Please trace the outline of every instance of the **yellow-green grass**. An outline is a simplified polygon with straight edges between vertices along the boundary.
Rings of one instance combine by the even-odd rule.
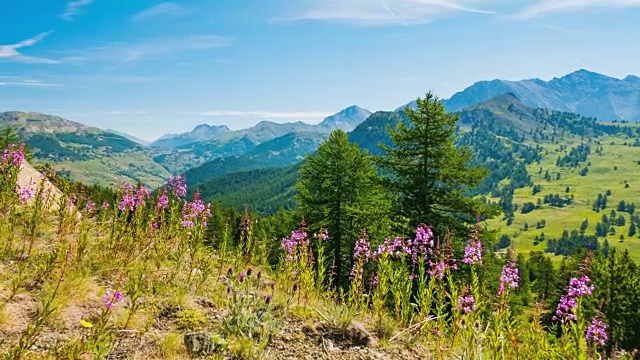
[[[611,209],[616,209],[620,200],[640,206],[640,167],[637,163],[640,159],[640,148],[622,144],[634,143],[635,139],[622,136],[609,136],[596,139],[601,145],[591,142],[591,152],[587,161],[575,168],[563,168],[555,166],[557,158],[569,152],[571,148],[581,143],[586,143],[588,139],[568,138],[557,144],[541,144],[548,153],[543,150],[543,157],[540,164],[533,164],[528,167],[533,183],[544,186],[540,193],[533,195],[530,187],[515,190],[513,203],[519,204],[513,224],[508,227],[505,221],[498,218],[490,221],[492,227],[500,229],[511,237],[516,249],[525,253],[536,250],[544,250],[548,244],[546,240],[534,246],[534,238],[544,233],[546,239],[561,237],[564,230],[579,229],[584,219],[588,219],[589,225],[585,233],[594,235],[596,223],[600,222],[603,214],[609,215]],[[633,258],[640,259],[640,231],[632,238],[628,238],[629,214],[619,213],[627,219],[624,227],[616,227],[616,235],[606,237],[611,245],[623,249],[628,249]],[[527,214],[523,214],[519,211],[525,202],[536,203],[538,198],[543,198],[546,194],[573,195],[574,199],[572,204],[563,208],[552,207],[546,204]],[[608,189],[613,193],[608,197],[607,208],[599,213],[592,210],[593,204],[599,193],[604,195]],[[536,223],[541,220],[546,220],[546,226],[542,229],[536,229]],[[587,176],[581,176],[580,171],[591,162]],[[550,181],[543,179],[547,169],[551,177]],[[596,154],[596,148],[602,146],[603,155]],[[522,230],[525,223],[529,225],[527,232]],[[565,145],[565,150],[559,151],[560,145]],[[624,241],[619,241],[620,234],[624,235]],[[561,174],[560,179],[556,180],[557,172]],[[565,192],[567,187],[571,188],[569,194]],[[630,185],[625,189],[625,181]],[[601,245],[605,238],[601,238]]]
[[[151,159],[140,153],[133,153],[131,154],[115,154],[108,157],[101,157],[84,161],[67,161],[57,162],[51,166],[57,171],[70,171],[70,180],[91,184],[97,183],[101,185],[107,186],[117,179],[126,181],[135,184],[138,180],[150,186],[154,187],[163,184],[170,174],[167,170],[152,161]]]

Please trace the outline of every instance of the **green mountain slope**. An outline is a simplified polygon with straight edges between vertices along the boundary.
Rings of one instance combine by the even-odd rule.
[[[315,151],[327,134],[323,133],[305,132],[297,133],[293,132],[258,145],[251,151],[241,155],[231,156],[215,159],[200,166],[192,169],[185,173],[188,185],[198,184],[221,176],[230,173],[272,167],[279,167],[297,163],[304,159],[308,153]]]
[[[122,136],[74,122],[55,116],[35,113],[15,112],[0,113],[0,129],[10,127],[22,137],[33,152],[35,161],[39,163],[50,163],[54,169],[71,180],[90,184],[97,183],[107,186],[117,178],[132,182],[140,181],[153,186],[162,184],[169,174],[165,169],[155,163],[147,153],[144,147]]]

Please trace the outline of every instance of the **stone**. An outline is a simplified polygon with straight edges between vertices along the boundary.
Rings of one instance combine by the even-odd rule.
[[[193,355],[197,355],[204,356],[213,354],[216,350],[219,344],[215,342],[213,337],[211,334],[203,332],[196,332],[184,335],[184,342],[188,352]]]
[[[349,339],[352,343],[356,345],[367,346],[373,345],[374,340],[372,336],[366,329],[362,323],[356,322],[352,322],[347,328],[345,332],[345,337]]]

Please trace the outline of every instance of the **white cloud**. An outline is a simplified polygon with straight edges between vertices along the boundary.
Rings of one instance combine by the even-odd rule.
[[[172,16],[175,17],[184,15],[189,12],[187,8],[179,4],[171,2],[163,2],[136,14],[133,18],[134,21],[143,21],[152,18],[160,16]]]
[[[44,58],[28,56],[17,50],[19,49],[32,46],[34,45],[51,33],[51,31],[47,32],[41,33],[35,37],[30,39],[24,40],[16,44],[6,45],[0,45],[0,60],[7,60],[29,63],[55,64],[59,62],[54,60]]]
[[[67,3],[64,11],[59,16],[66,21],[73,21],[76,15],[78,15],[82,7],[89,5],[94,1],[92,0],[78,0],[72,1]]]
[[[537,0],[534,4],[527,7],[523,10],[510,17],[513,20],[527,20],[547,13],[575,11],[591,8],[615,8],[636,7],[640,6],[640,0]]]
[[[208,111],[195,114],[197,115],[215,117],[246,117],[270,119],[288,119],[311,120],[322,119],[333,114],[333,112],[312,111],[306,112],[283,112],[261,111],[241,111],[219,110],[212,111]]]
[[[30,79],[22,79],[16,78],[10,81],[0,81],[0,86],[20,86],[43,87],[59,87],[63,85],[53,83],[45,82],[40,80]]]
[[[137,43],[115,43],[89,48],[83,50],[67,52],[70,55],[60,60],[63,62],[74,62],[79,63],[96,61],[101,62],[118,62],[123,63],[134,62],[149,57],[155,57],[172,53],[183,53],[189,51],[213,49],[214,48],[229,46],[233,43],[234,39],[228,37],[213,35],[202,35],[200,36],[159,38],[149,40],[149,41]]]
[[[403,25],[425,23],[450,13],[461,12],[469,12],[485,14],[495,13],[482,7],[496,1],[488,0],[310,0],[293,15],[274,20],[287,21],[316,20],[325,21],[336,21],[357,23],[371,25]]]

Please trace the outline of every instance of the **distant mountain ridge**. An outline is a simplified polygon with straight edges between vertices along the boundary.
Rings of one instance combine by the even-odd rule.
[[[171,148],[177,147],[191,143],[201,141],[205,141],[227,133],[232,131],[225,125],[218,125],[220,126],[205,124],[199,124],[192,131],[180,134],[167,134],[150,143],[149,146]]]
[[[466,107],[486,101],[498,95],[506,93],[513,93],[526,105],[533,108],[542,108],[570,112],[590,117],[595,117],[602,121],[622,120],[631,121],[640,121],[640,78],[632,74],[620,79],[581,69],[564,76],[547,81],[536,78],[516,81],[500,80],[480,81],[455,94],[449,99],[444,99],[443,103],[448,111],[459,111]],[[404,109],[407,105],[415,108],[415,100],[397,110]]]
[[[348,132],[352,130],[359,124],[365,120],[371,113],[369,110],[353,105],[352,105],[324,119],[321,123],[314,125],[300,121],[285,123],[278,123],[268,120],[264,120],[249,128],[233,131],[229,129],[226,125],[217,126],[205,124],[201,124],[195,127],[192,131],[180,134],[166,134],[156,140],[149,145],[153,147],[174,148],[179,148],[198,142],[206,142],[216,140],[222,141],[240,138],[245,136],[253,142],[258,143],[270,140],[292,132],[330,132],[336,129],[341,129]]]

